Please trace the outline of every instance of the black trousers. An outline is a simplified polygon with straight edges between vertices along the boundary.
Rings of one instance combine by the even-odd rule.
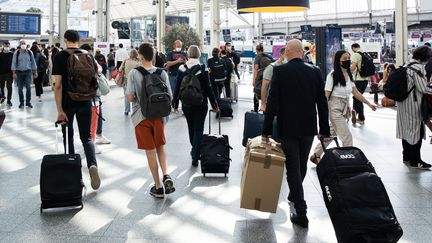
[[[80,137],[84,150],[87,162],[87,166],[89,167],[92,165],[97,165],[94,145],[91,139],[91,130],[92,108],[92,101],[84,102],[77,102],[69,101],[66,107],[63,108],[67,116],[69,121],[68,127],[68,140],[69,154],[74,154],[75,152],[74,146],[73,129],[73,121],[75,116],[76,116]],[[64,126],[62,127],[64,147],[66,148],[66,135],[65,137],[66,130]]]
[[[256,94],[254,94],[253,102],[254,106],[254,107],[253,111],[256,112],[260,111],[259,110],[259,100]]]
[[[38,77],[34,79],[35,88],[36,94],[36,96],[41,96],[43,93],[43,83],[45,75],[46,75],[45,72],[38,72]]]
[[[225,98],[230,98],[231,96],[231,73],[228,73],[225,82],[224,80],[224,84],[226,95],[227,97]]]
[[[208,112],[208,105],[204,105],[201,107],[191,107],[183,106],[183,111],[187,121],[189,136],[190,143],[192,147],[191,155],[193,160],[200,160],[200,145],[203,137],[205,120]]]
[[[303,187],[302,183],[306,175],[307,170],[307,166],[308,156],[310,152],[314,137],[312,136],[305,136],[307,137],[289,138],[281,138],[282,147],[286,157],[286,161],[285,161],[287,180],[290,191],[291,196],[294,202],[294,207],[298,214],[306,214],[307,208],[306,202],[304,199],[304,194]]]
[[[0,77],[0,93],[5,97],[6,97],[6,93],[4,91],[5,86],[6,86],[7,92],[7,100],[10,101],[12,96],[12,83],[13,85],[12,73],[7,73],[9,74],[1,74]]]
[[[405,161],[409,161],[415,163],[422,162],[421,156],[420,152],[424,135],[424,133],[425,133],[423,124],[422,123],[420,130],[420,137],[419,141],[415,144],[413,145],[409,144],[406,140],[402,139],[403,153],[403,160]]]
[[[353,97],[353,105],[354,109],[358,114],[359,121],[360,120],[365,120],[364,111],[364,106],[362,102]],[[355,81],[355,83],[356,87],[361,94],[363,94],[367,88],[368,82],[367,80],[363,81]]]
[[[121,61],[117,61],[116,66],[117,70],[119,70],[121,65],[122,65],[123,62]]]

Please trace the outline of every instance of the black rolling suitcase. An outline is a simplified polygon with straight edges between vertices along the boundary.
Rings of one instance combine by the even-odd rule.
[[[335,230],[336,236],[339,243],[350,243],[377,242],[388,243],[397,242],[403,234],[402,229],[397,219],[385,188],[381,180],[377,175],[374,168],[361,150],[355,147],[340,147],[335,138],[338,148],[326,149],[324,155],[317,167],[317,172],[326,206]]]
[[[264,118],[265,118],[263,113],[253,112],[254,111],[250,111],[245,113],[243,134],[242,145],[246,147],[248,140],[256,137],[262,135],[263,126],[264,122]],[[279,141],[277,133],[277,119],[274,119],[273,123],[272,140],[273,138],[276,142],[280,142]]]
[[[232,102],[230,98],[218,98],[217,100],[220,111],[220,112],[216,114],[216,118],[222,117],[223,118],[233,118],[233,115]]]
[[[56,148],[57,154],[53,155],[45,155],[42,160],[40,176],[40,187],[41,205],[40,210],[42,214],[43,209],[65,207],[83,207],[82,198],[83,189],[84,185],[82,179],[81,162],[81,158],[79,154],[67,154],[65,149],[65,154],[58,154],[58,129],[56,129]],[[66,148],[68,148],[68,130],[66,126]],[[58,127],[58,123],[56,123],[56,127]]]
[[[230,150],[232,149],[229,143],[229,139],[227,135],[221,135],[221,123],[219,117],[219,135],[211,134],[211,110],[209,113],[209,134],[204,134],[200,147],[201,161],[201,171],[205,177],[206,173],[222,173],[226,175],[229,171],[230,163]]]

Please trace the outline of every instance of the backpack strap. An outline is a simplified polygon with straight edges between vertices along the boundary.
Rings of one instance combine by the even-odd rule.
[[[141,73],[144,77],[150,74],[144,67],[141,66],[134,68]]]

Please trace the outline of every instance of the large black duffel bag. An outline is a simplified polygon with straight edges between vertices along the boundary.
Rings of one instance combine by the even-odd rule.
[[[317,171],[326,206],[333,224],[338,242],[342,243],[371,242],[384,242],[388,243],[397,242],[403,234],[402,229],[397,219],[385,188],[381,180],[377,175],[374,168],[361,150],[355,147],[338,147],[326,150],[324,155],[317,167]]]

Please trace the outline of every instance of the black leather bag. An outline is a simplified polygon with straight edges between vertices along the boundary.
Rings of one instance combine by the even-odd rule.
[[[66,154],[66,150],[64,154],[45,155],[42,160],[40,176],[40,187],[41,205],[40,210],[42,214],[43,209],[65,207],[83,207],[82,199],[83,189],[82,173],[81,168],[82,167],[80,154]],[[56,135],[56,143],[58,140],[58,135]],[[58,145],[56,145],[57,151],[58,154]],[[68,141],[66,144],[66,149],[68,146]],[[68,130],[66,126],[66,131]]]
[[[381,180],[377,175],[374,168],[361,150],[354,147],[339,147],[326,150],[324,155],[317,167],[317,171],[326,206],[335,230],[336,236],[339,243],[374,242],[386,242],[390,243],[398,241],[403,233],[402,229],[397,219],[385,188]]]
[[[204,134],[200,147],[201,161],[201,170],[204,176],[208,173],[222,173],[226,175],[229,171],[230,163],[230,151],[232,148],[229,144],[229,139],[228,135],[221,135],[221,128],[220,117],[219,120],[219,135],[211,134],[211,110],[209,113],[209,134]]]

